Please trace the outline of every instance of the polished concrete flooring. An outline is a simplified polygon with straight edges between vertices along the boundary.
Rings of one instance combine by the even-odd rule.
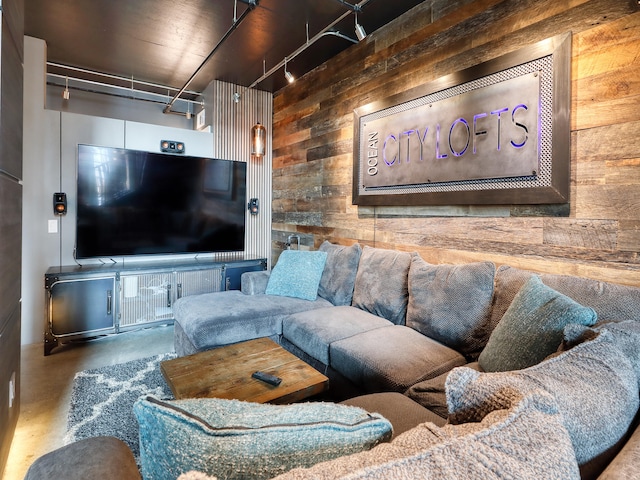
[[[161,326],[108,336],[85,342],[66,345],[58,348],[49,356],[44,357],[42,344],[22,346],[21,358],[20,412],[17,427],[2,480],[22,480],[31,463],[38,457],[63,445],[62,440],[66,430],[66,424],[72,384],[75,373],[87,369],[116,364],[161,353],[173,351],[173,326]]]

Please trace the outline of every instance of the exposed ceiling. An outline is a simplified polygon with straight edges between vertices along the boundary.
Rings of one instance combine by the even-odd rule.
[[[285,86],[284,69],[280,67],[264,80],[258,81],[287,58],[287,70],[296,76],[301,76],[352,45],[353,41],[332,33],[316,37],[324,31],[337,32],[356,41],[354,9],[358,11],[358,21],[369,34],[419,4],[419,0],[365,0],[353,3],[342,0],[259,0],[255,9],[245,0],[25,0],[25,34],[46,41],[48,62],[92,70],[181,89],[193,77],[188,90],[200,92],[214,79],[274,92]],[[215,52],[208,62],[202,64],[215,48]],[[316,41],[304,48],[309,39]]]

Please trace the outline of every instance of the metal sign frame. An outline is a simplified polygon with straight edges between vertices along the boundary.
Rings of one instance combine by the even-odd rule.
[[[358,108],[354,113],[353,205],[462,205],[485,204],[560,204],[569,202],[570,171],[571,32],[553,37],[467,69],[443,77],[416,88]],[[497,130],[497,150],[482,155],[474,146],[488,138],[487,125]],[[500,132],[508,132],[511,127],[510,134],[501,143],[507,146],[501,151]],[[494,111],[489,106],[497,98],[505,98],[504,105],[498,102]],[[516,103],[521,92],[526,102]]]

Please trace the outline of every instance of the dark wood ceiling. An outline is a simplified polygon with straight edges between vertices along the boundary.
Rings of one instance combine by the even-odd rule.
[[[244,16],[241,22],[234,22],[249,8],[248,1],[220,0],[25,0],[25,34],[47,41],[47,61],[179,88],[184,86],[212,51],[218,46],[212,57],[193,79],[188,89],[200,92],[214,79],[249,86],[323,30],[344,14],[349,14],[331,29],[355,40],[353,3],[339,0],[262,0]],[[300,77],[354,43],[336,35],[325,35],[287,63],[287,70]],[[367,0],[359,3],[358,21],[369,34],[419,4],[416,0]],[[255,86],[260,89],[274,92],[286,85],[283,68],[278,70]],[[229,37],[220,43],[227,32]]]

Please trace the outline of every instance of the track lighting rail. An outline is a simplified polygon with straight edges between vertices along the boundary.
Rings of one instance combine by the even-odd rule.
[[[287,56],[280,62],[266,72],[245,89],[246,90],[253,88],[281,68],[288,62],[292,60],[314,43],[324,36],[329,35],[336,35],[351,41],[354,40],[336,32],[333,29],[337,24],[352,13],[351,11],[347,11],[341,15],[309,40],[308,36],[306,43],[302,45],[291,54]],[[362,0],[359,4],[351,6],[345,2],[338,0],[342,3],[350,6],[350,9],[357,7],[357,10],[352,11],[360,11],[370,0]]]

